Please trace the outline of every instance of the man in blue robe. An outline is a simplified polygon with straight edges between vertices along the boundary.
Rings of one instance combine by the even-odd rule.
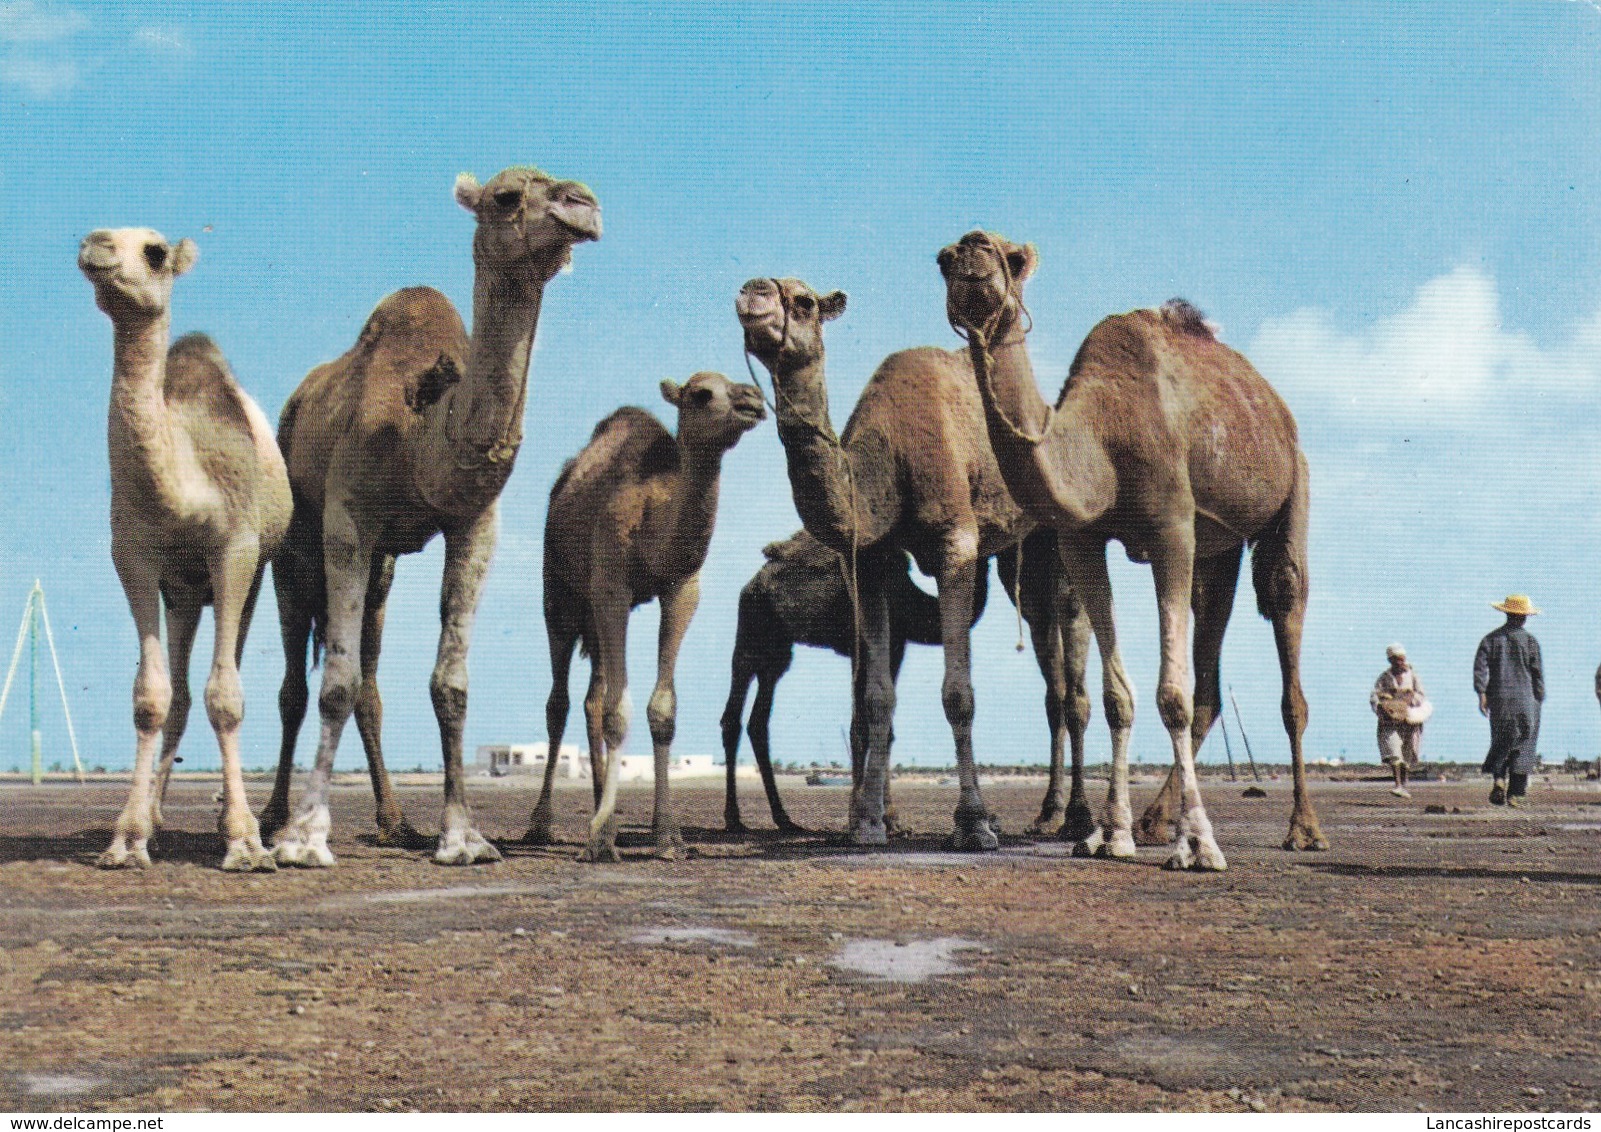
[[[1507,615],[1504,624],[1484,637],[1477,650],[1474,666],[1474,684],[1481,712],[1490,719],[1491,745],[1481,768],[1494,779],[1489,802],[1521,807],[1528,779],[1537,766],[1536,742],[1545,691],[1540,649],[1537,640],[1523,627],[1528,617],[1539,613],[1527,595],[1515,594],[1491,606]]]

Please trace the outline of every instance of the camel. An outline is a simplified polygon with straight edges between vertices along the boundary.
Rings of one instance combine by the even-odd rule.
[[[454,198],[476,217],[473,327],[470,339],[450,301],[431,287],[404,288],[379,302],[349,353],[310,372],[284,406],[278,431],[296,497],[293,528],[273,571],[287,668],[279,699],[283,736],[277,780],[263,822],[278,829],[273,851],[279,864],[331,867],[327,790],[340,735],[353,710],[366,748],[382,832],[395,841],[410,836],[383,765],[379,741],[381,711],[376,676],[385,606],[396,556],[420,551],[439,532],[445,539],[440,641],[429,687],[445,754],[444,811],[434,861],[448,866],[498,860],[500,855],[474,827],[465,797],[461,747],[468,688],[466,656],[477,605],[498,536],[498,499],[520,448],[528,369],[545,284],[570,262],[572,246],[601,237],[599,206],[586,186],[514,166],[481,185],[468,173],[456,179]],[[299,809],[285,825],[296,736],[307,708],[306,655],[313,636],[326,655],[318,705],[321,728],[316,760]]]
[[[94,231],[82,241],[77,261],[114,328],[114,365],[108,431],[111,490],[112,559],[140,637],[140,659],[133,695],[137,745],[130,797],[115,824],[112,842],[97,863],[106,868],[149,866],[148,841],[160,823],[161,790],[170,773],[190,706],[188,664],[203,605],[213,604],[215,628],[212,664],[204,702],[222,754],[224,801],[218,827],[225,840],[224,871],[271,871],[274,866],[246,800],[239,753],[239,733],[244,706],[238,668],[265,565],[281,543],[290,522],[291,498],[287,472],[265,415],[239,386],[221,352],[205,334],[189,334],[168,347],[173,281],[192,267],[199,253],[191,239],[173,245],[148,227]],[[170,671],[163,663],[160,634],[165,605]],[[159,781],[155,767],[158,736],[161,742]]]
[[[700,371],[682,385],[663,379],[659,391],[678,412],[677,437],[645,410],[624,406],[600,422],[586,446],[564,467],[552,489],[545,530],[544,609],[552,667],[552,687],[546,707],[549,752],[559,751],[569,709],[568,680],[574,647],[580,644],[591,660],[591,677],[584,704],[596,801],[584,858],[617,861],[615,814],[620,748],[628,728],[626,636],[631,609],[654,598],[661,602],[657,680],[646,709],[654,755],[653,831],[657,856],[672,858],[684,849],[669,791],[669,757],[676,726],[675,669],[677,654],[699,601],[699,579],[715,524],[723,457],[766,414],[760,391],[753,385],[734,383],[721,374]],[[555,757],[547,758],[541,794],[531,815],[528,842],[550,843]]]
[[[1328,848],[1306,790],[1302,743],[1308,712],[1299,677],[1299,649],[1309,587],[1307,545],[1309,473],[1293,417],[1284,402],[1244,357],[1218,340],[1200,312],[1183,300],[1103,319],[1082,343],[1054,409],[1041,398],[1030,365],[1022,287],[1038,263],[1036,250],[976,231],[938,253],[951,325],[968,340],[972,374],[994,452],[1013,497],[1035,520],[1056,530],[1069,581],[1084,603],[1102,658],[1105,708],[1112,735],[1112,781],[1095,848],[1114,858],[1136,855],[1126,775],[1134,695],[1117,650],[1106,549],[1115,538],[1134,562],[1150,562],[1156,582],[1162,648],[1157,703],[1174,751],[1176,788],[1182,802],[1167,867],[1221,870],[1227,866],[1202,803],[1192,759],[1220,710],[1219,658],[1246,544],[1253,546],[1252,575],[1260,613],[1272,622],[1283,682],[1282,714],[1292,753],[1295,798],[1286,849]],[[1193,702],[1184,652],[1192,607],[1195,613]]]
[[[725,828],[730,832],[746,832],[738,808],[735,773],[744,705],[752,680],[758,686],[747,729],[776,828],[796,833],[802,829],[789,818],[777,791],[770,759],[769,724],[778,682],[789,669],[795,643],[830,649],[843,656],[851,655],[852,613],[842,559],[803,530],[763,549],[767,562],[741,591],[729,697],[721,722],[726,765]],[[1024,556],[1019,577],[1018,546],[1002,550],[997,560],[1004,588],[1015,605],[1021,600],[1046,684],[1046,711],[1052,739],[1050,775],[1040,814],[1031,827],[1031,832],[1056,832],[1068,808],[1063,796],[1064,738],[1071,739],[1075,771],[1073,779],[1075,821],[1064,836],[1077,842],[1088,835],[1093,825],[1083,790],[1083,738],[1090,708],[1084,693],[1083,669],[1088,645],[1088,622],[1073,613],[1058,619],[1059,602],[1073,602],[1071,591],[1061,586],[1053,532],[1036,532],[1022,543]],[[888,578],[891,676],[896,683],[906,644],[941,645],[938,601],[912,583],[905,554]],[[977,567],[973,620],[982,615],[988,591],[988,561]],[[859,776],[864,752],[860,727],[851,728],[852,774]],[[1058,621],[1083,631],[1064,644]],[[1075,698],[1075,711],[1065,710],[1069,693]],[[1076,661],[1070,672],[1068,654]]]
[[[936,579],[945,665],[942,701],[955,743],[960,789],[952,845],[960,851],[997,849],[998,837],[978,784],[972,746],[973,697],[970,672],[970,631],[977,570],[983,559],[1019,542],[1035,526],[1008,494],[984,434],[983,415],[965,354],[928,347],[901,351],[888,356],[875,371],[840,437],[833,432],[828,410],[822,326],[844,312],[847,299],[842,291],[820,295],[801,280],[757,278],[745,283],[735,302],[747,350],[770,371],[775,388],[778,432],[785,449],[794,502],[808,532],[848,561],[858,595],[860,633],[853,704],[866,743],[863,767],[853,786],[850,836],[859,845],[881,845],[887,841],[884,809],[895,690],[889,585],[904,551]],[[1071,719],[1086,702],[1080,696],[1065,696]]]

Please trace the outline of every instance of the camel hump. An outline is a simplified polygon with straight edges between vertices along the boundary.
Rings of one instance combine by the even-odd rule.
[[[562,495],[576,476],[585,480],[597,474],[613,474],[624,469],[628,475],[643,478],[677,469],[679,456],[677,442],[669,431],[654,415],[639,407],[623,406],[598,422],[585,449],[565,464],[551,491],[552,502]]]
[[[381,341],[448,340],[456,334],[465,339],[465,329],[459,314],[448,298],[432,287],[417,286],[400,289],[380,300],[365,324],[358,338],[357,348],[372,347]]]
[[[169,405],[192,407],[201,411],[209,420],[233,425],[249,433],[250,422],[240,391],[225,356],[208,335],[194,331],[173,342],[168,352],[163,396]]]
[[[1167,325],[1180,332],[1216,341],[1216,327],[1201,310],[1182,297],[1175,297],[1163,304],[1158,312]]]

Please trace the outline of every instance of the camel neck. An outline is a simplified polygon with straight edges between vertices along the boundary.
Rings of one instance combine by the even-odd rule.
[[[472,327],[465,374],[431,412],[426,458],[418,463],[417,482],[425,498],[435,507],[451,515],[473,515],[494,501],[510,476],[521,441],[528,373],[542,299],[542,284],[480,267],[475,278]]]
[[[1084,526],[1098,518],[1115,501],[1116,475],[1091,425],[1079,417],[1068,402],[1054,410],[1039,393],[1024,337],[1009,327],[990,351],[970,343],[970,353],[992,447],[1005,483],[1016,502],[1036,521],[1049,526],[1072,528]]]
[[[723,453],[694,452],[680,444],[679,465],[665,525],[665,537],[657,542],[662,558],[655,571],[660,578],[678,580],[696,571],[704,561],[714,529],[720,493],[720,477]]]
[[[114,321],[114,368],[108,423],[108,441],[113,463],[113,481],[150,492],[169,511],[179,510],[182,489],[174,472],[172,427],[165,401],[166,356],[170,331],[170,315],[165,312],[150,318],[120,318]]]
[[[839,553],[849,553],[852,547],[868,544],[857,506],[854,459],[836,435],[830,420],[823,357],[801,366],[772,370],[777,405],[777,431],[785,452],[794,503],[808,533]]]

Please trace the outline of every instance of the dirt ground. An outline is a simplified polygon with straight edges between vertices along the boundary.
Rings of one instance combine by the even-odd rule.
[[[533,784],[472,780],[480,829],[504,840],[502,864],[438,868],[421,852],[374,845],[369,790],[355,783],[334,790],[336,869],[242,876],[219,873],[213,782],[176,782],[155,866],[143,874],[92,868],[127,789],[123,784],[0,786],[0,1110],[745,1109],[764,1110],[1577,1110],[1601,1105],[1601,789],[1537,782],[1526,811],[1488,807],[1482,782],[1420,784],[1407,803],[1375,783],[1315,783],[1314,794],[1332,852],[1294,855],[1279,849],[1290,807],[1287,783],[1270,783],[1266,799],[1242,798],[1242,784],[1211,782],[1205,793],[1231,868],[1214,876],[1163,872],[1161,849],[1143,849],[1136,863],[1071,859],[1060,844],[1020,836],[1037,809],[1040,783],[1000,781],[985,790],[1008,835],[1000,852],[977,857],[944,852],[955,786],[899,783],[896,804],[911,834],[882,852],[855,851],[830,833],[782,839],[770,831],[758,788],[744,796],[746,820],[765,828],[740,839],[721,834],[721,789],[708,783],[675,789],[694,856],[670,863],[648,857],[649,788],[623,789],[625,863],[603,867],[576,862],[590,797],[582,784],[558,795],[558,848],[520,847]],[[846,790],[785,783],[792,816],[819,831],[843,827]],[[406,813],[423,829],[438,822],[438,788],[405,788]]]

